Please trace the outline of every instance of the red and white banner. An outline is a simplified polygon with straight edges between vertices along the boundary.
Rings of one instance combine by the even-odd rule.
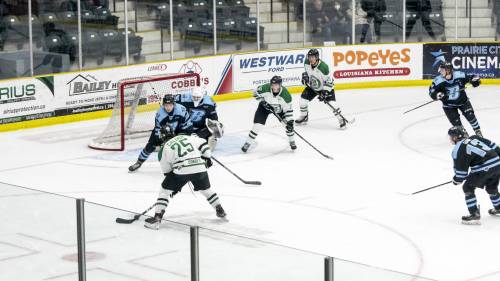
[[[388,44],[386,45],[365,45],[343,46],[327,48],[323,48],[324,61],[328,63],[333,77],[336,83],[348,83],[382,81],[405,80],[418,80],[422,79],[422,55],[423,53],[421,44]]]

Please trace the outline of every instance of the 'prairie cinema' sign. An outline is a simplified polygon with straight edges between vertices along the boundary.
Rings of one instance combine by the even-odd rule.
[[[270,79],[275,75],[280,75],[283,79],[284,86],[295,86],[301,84],[301,75],[304,70],[304,63],[306,59],[307,49],[301,50],[281,51],[260,53],[240,55],[235,55],[233,61],[234,77],[239,77],[233,80],[233,90],[238,91],[251,90],[265,83],[269,83]]]
[[[500,44],[496,43],[450,43],[446,44],[424,44],[423,49],[423,79],[429,79],[434,78],[437,74],[437,69],[440,63],[444,61],[451,62],[455,69],[463,71],[468,74],[473,74],[478,75],[483,78],[500,78]]]

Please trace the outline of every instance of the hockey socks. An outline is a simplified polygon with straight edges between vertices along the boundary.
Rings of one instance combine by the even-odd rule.
[[[147,160],[151,153],[147,151],[145,150],[147,149],[143,149],[140,154],[138,158],[138,162],[142,162],[141,163]]]
[[[218,195],[209,188],[209,189],[200,191],[207,199],[207,200],[212,207],[216,210],[216,215],[221,218],[223,218],[227,215],[221,205]]]
[[[490,194],[490,199],[495,210],[498,210],[496,211],[500,212],[500,194],[498,193],[494,193],[496,194]]]
[[[470,214],[473,214],[478,211],[477,205],[477,201],[476,197],[474,193],[467,193],[465,196],[465,201]]]

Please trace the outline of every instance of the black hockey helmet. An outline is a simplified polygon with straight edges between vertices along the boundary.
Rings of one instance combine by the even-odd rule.
[[[174,96],[171,94],[166,94],[163,98],[163,104],[174,104],[175,102]]]
[[[166,125],[161,127],[160,130],[160,139],[162,142],[166,142],[175,136],[175,133],[173,129],[168,124]]]
[[[463,127],[464,126],[453,126],[455,127],[451,127],[448,131],[448,135],[451,137],[456,137],[458,141],[462,139],[465,138],[465,137],[467,133]]]
[[[439,66],[438,70],[443,69],[444,69],[450,72],[453,71],[453,64],[452,66],[451,62],[443,61]]]
[[[283,77],[279,76],[276,75],[272,77],[270,81],[271,84],[279,84],[281,87],[282,83],[282,78]]]
[[[319,59],[319,53],[318,49],[310,49],[307,54],[307,57],[314,56],[318,59]]]

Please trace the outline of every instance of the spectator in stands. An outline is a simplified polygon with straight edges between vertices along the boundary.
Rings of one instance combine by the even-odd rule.
[[[432,7],[430,1],[431,0],[406,0],[406,8],[409,13],[415,14],[415,16],[410,16],[407,22],[406,27],[406,36],[407,40],[410,37],[413,27],[418,19],[420,18],[425,29],[430,37],[435,41],[436,38],[431,26],[431,21],[429,15],[432,11]]]
[[[367,18],[367,12],[362,9],[360,2],[356,1],[355,8],[354,7],[355,21],[355,26],[356,34],[362,33],[361,34],[359,42],[363,43],[366,41],[371,42],[371,33],[369,33],[370,29],[370,25]]]
[[[332,13],[333,17],[333,21],[335,24],[332,30],[332,35],[335,41],[338,41],[344,44],[350,43],[351,29],[351,21],[352,19],[350,13],[349,5],[345,1],[339,0],[335,0],[333,4],[333,11]]]
[[[322,41],[326,40],[327,41],[331,39],[332,33],[332,28],[334,27],[334,23],[332,19],[332,15],[323,4],[323,0],[313,0],[313,4],[308,16],[309,16],[310,22],[312,27],[312,31],[313,35],[319,35]]]
[[[384,15],[386,11],[386,4],[385,0],[361,0],[361,7],[367,14],[367,20],[369,24],[373,21],[374,25],[374,29],[376,37],[376,41],[379,42],[381,33],[381,25],[384,19]]]

